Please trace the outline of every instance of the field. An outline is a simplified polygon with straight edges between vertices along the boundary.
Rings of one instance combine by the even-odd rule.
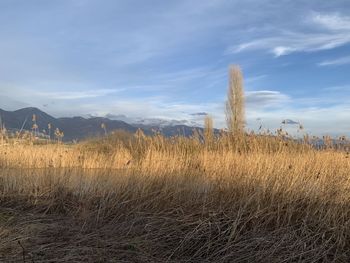
[[[227,133],[215,134],[208,131],[204,135],[198,134],[190,138],[179,137],[167,138],[160,135],[144,136],[141,131],[134,135],[121,132],[116,132],[105,137],[76,144],[50,143],[17,143],[9,141],[0,146],[0,262],[6,262],[341,262],[350,262],[350,158],[345,146],[340,149],[330,145],[321,149],[314,149],[308,142],[297,143],[282,136],[260,135],[247,135],[233,136]]]

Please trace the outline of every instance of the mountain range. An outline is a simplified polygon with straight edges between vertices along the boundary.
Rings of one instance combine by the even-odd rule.
[[[158,120],[158,122],[141,121],[136,123],[128,123],[124,121],[101,117],[91,117],[87,118],[81,117],[70,117],[56,118],[44,112],[37,108],[30,107],[12,111],[7,111],[0,109],[0,121],[9,130],[31,130],[33,125],[32,116],[36,115],[36,123],[39,127],[39,131],[46,130],[48,133],[48,126],[51,125],[51,137],[53,137],[53,131],[57,128],[64,133],[64,141],[80,140],[91,137],[102,136],[106,131],[100,126],[104,124],[107,132],[120,129],[133,133],[139,128],[143,130],[145,134],[151,134],[155,131],[160,131],[163,135],[168,136],[182,135],[187,136],[192,135],[195,128],[201,130],[202,128],[184,125],[181,122],[177,123]]]

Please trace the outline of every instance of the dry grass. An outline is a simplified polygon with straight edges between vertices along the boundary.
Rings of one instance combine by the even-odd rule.
[[[305,144],[297,144],[282,138],[267,136],[241,136],[233,138],[224,134],[210,139],[210,147],[204,144],[200,134],[192,138],[165,138],[161,136],[147,137],[140,132],[135,136],[120,132],[105,138],[74,145],[55,144],[41,145],[9,145],[0,147],[0,262],[44,262],[299,262],[350,262],[350,183],[349,179],[350,159],[346,152],[332,149],[318,151]]]
[[[229,85],[227,97],[226,108],[226,114],[227,126],[229,131],[235,134],[240,134],[244,133],[244,128],[246,124],[245,115],[245,103],[243,81],[243,76],[240,67],[235,65],[229,67]]]

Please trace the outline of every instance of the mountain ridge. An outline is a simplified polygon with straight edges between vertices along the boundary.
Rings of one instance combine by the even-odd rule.
[[[38,125],[40,132],[44,130],[53,137],[54,130],[57,128],[64,133],[64,141],[80,140],[92,137],[101,136],[105,134],[105,130],[101,127],[102,123],[106,126],[106,131],[109,132],[120,129],[133,133],[140,128],[147,134],[153,134],[155,130],[160,132],[166,136],[173,136],[178,135],[191,136],[194,129],[202,130],[202,128],[180,124],[176,125],[168,125],[140,124],[130,123],[120,120],[114,120],[104,117],[93,117],[85,118],[81,116],[67,117],[62,117],[56,118],[37,108],[33,107],[29,107],[11,111],[7,111],[0,108],[0,119],[7,129],[14,129],[18,130],[23,128],[25,130],[31,130],[34,123],[31,116],[36,115],[36,124]],[[49,123],[51,125],[51,129],[49,132],[48,130]]]

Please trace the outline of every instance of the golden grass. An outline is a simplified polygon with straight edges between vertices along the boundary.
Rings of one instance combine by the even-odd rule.
[[[226,116],[227,126],[230,131],[235,134],[240,134],[244,133],[244,128],[246,124],[245,115],[245,102],[243,82],[243,76],[240,67],[236,65],[231,65],[229,69],[229,85],[227,97],[226,108]]]
[[[15,257],[19,262],[23,257],[36,262],[176,262],[348,262],[350,258],[350,159],[346,152],[332,149],[318,151],[305,144],[298,144],[281,138],[268,136],[245,136],[233,138],[223,134],[212,139],[208,148],[199,135],[192,138],[165,138],[159,135],[147,137],[140,132],[136,136],[120,133],[74,145],[57,144],[39,145],[9,145],[0,147],[0,194],[1,198],[0,225],[0,260],[5,261]]]

